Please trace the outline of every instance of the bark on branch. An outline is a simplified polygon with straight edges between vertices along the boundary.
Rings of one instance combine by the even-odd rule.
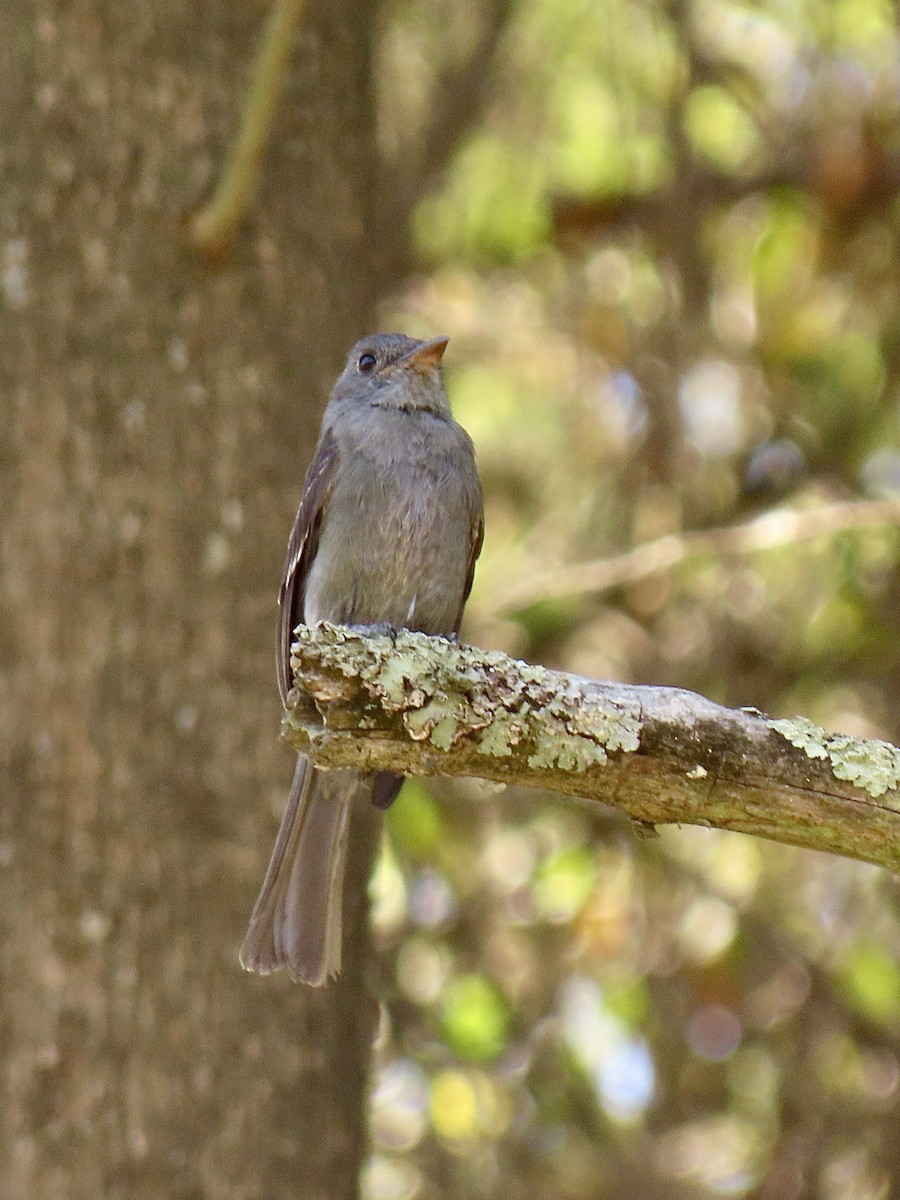
[[[643,824],[682,823],[716,826],[868,861],[900,871],[900,749],[884,742],[830,734],[806,719],[773,720],[755,710],[730,710],[681,689],[601,683],[510,659],[505,655],[405,631],[390,635],[326,624],[298,628],[292,658],[296,682],[284,720],[284,737],[319,764],[422,775],[463,775],[551,790],[585,801],[613,805]]]

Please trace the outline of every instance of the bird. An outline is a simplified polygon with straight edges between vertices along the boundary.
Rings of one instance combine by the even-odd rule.
[[[295,626],[320,622],[408,630],[447,636],[457,635],[484,537],[483,499],[472,440],[451,413],[440,366],[449,340],[445,335],[422,341],[396,332],[367,336],[352,347],[327,403],[316,448],[290,537],[278,604],[277,673],[281,700],[286,708],[293,681],[289,654]],[[397,773],[318,768],[300,753],[285,813],[239,955],[242,967],[265,975],[283,968],[295,981],[319,987],[341,971],[343,879],[353,807],[365,800],[385,809],[395,800],[404,779]]]

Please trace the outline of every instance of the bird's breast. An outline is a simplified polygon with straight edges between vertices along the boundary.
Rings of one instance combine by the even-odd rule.
[[[365,469],[365,463],[356,464],[336,485],[323,526],[319,548],[308,582],[305,609],[306,621],[325,619],[343,623],[372,624],[385,622],[397,628],[411,628],[433,633],[453,631],[462,603],[467,566],[471,516],[464,479],[443,462],[394,463],[392,470]]]

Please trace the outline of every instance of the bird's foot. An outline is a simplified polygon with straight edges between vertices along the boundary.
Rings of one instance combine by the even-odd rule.
[[[364,637],[381,636],[390,637],[395,642],[397,631],[389,622],[380,622],[371,624],[355,623],[347,626],[354,633]]]

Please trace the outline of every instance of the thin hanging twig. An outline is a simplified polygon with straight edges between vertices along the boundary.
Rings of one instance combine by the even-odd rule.
[[[191,242],[208,258],[217,259],[225,254],[234,238],[256,189],[265,149],[271,132],[293,39],[304,9],[304,0],[273,0],[256,57],[239,130],[232,147],[230,156],[212,198],[190,221]]]

